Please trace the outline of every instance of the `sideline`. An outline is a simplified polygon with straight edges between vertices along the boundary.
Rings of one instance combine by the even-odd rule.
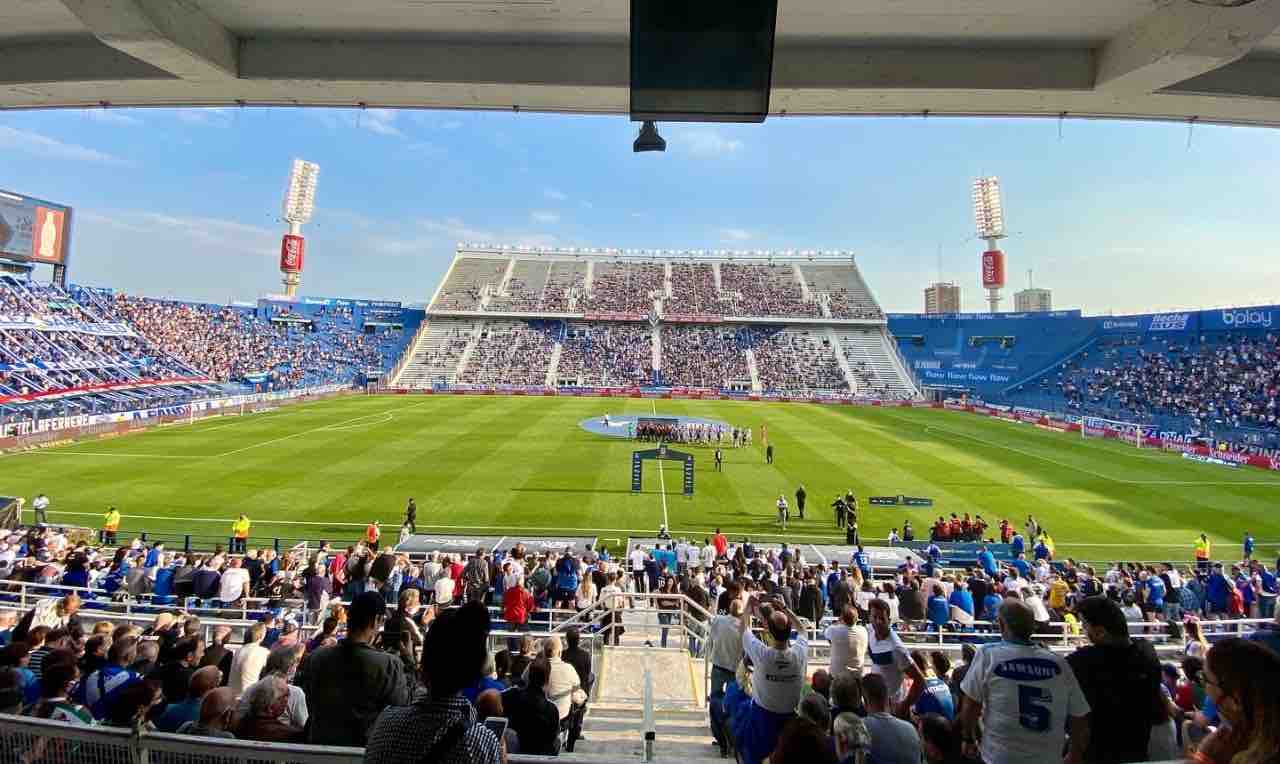
[[[478,531],[496,530],[505,531],[508,536],[514,531],[548,531],[579,535],[589,535],[609,532],[636,534],[647,538],[653,535],[655,529],[615,528],[577,528],[561,526],[521,526],[515,529],[511,526],[428,524],[420,523],[418,527],[430,529]],[[735,532],[725,534],[730,537],[741,536],[754,536],[758,538],[801,539],[808,541],[826,542],[832,546],[847,546],[842,539],[833,536],[802,534],[759,533],[752,531]],[[1058,547],[1189,548],[1188,544],[1179,542],[1163,543],[1096,543],[1060,541],[1054,540]],[[253,525],[307,526],[365,528],[368,523],[337,521],[329,522],[317,521],[254,519]],[[136,515],[125,513],[124,519],[151,519],[169,521],[231,524],[236,518],[181,517],[170,516]],[[669,529],[673,536],[679,534],[713,534],[715,529],[684,528],[680,529]],[[59,515],[93,517],[102,517],[102,513],[49,510],[48,515]],[[1280,541],[1256,542],[1256,546],[1280,547]]]

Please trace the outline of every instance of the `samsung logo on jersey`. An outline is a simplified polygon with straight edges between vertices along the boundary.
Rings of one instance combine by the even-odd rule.
[[[1186,313],[1170,313],[1168,314],[1157,314],[1153,315],[1149,327],[1149,331],[1178,331],[1185,330],[1190,314]]]
[[[1022,658],[1003,662],[994,668],[994,673],[1003,678],[1018,681],[1035,681],[1051,679],[1061,673],[1061,668],[1055,661],[1045,658]]]
[[[1239,310],[1233,311],[1223,310],[1222,315],[1222,322],[1228,326],[1257,326],[1270,327],[1272,323],[1271,311],[1247,310]]]

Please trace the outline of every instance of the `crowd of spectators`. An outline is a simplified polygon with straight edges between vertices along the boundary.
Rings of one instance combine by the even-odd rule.
[[[482,385],[504,384],[538,386],[544,385],[555,342],[554,336],[547,331],[524,324],[496,325],[490,324],[473,349],[459,382]]]
[[[732,314],[739,316],[771,316],[820,317],[821,312],[817,302],[804,299],[800,284],[796,281],[794,269],[789,265],[770,265],[727,263],[720,265],[721,281],[721,291],[732,296]]]
[[[0,397],[39,393],[52,394],[92,386],[123,385],[140,380],[180,380],[201,377],[201,373],[121,326],[112,323],[111,319],[75,301],[71,295],[56,287],[5,276],[0,278],[0,320],[11,325],[0,329]],[[165,394],[161,390],[151,394],[137,393],[126,397],[160,398]],[[99,395],[104,405],[117,396],[104,392]]]
[[[738,342],[738,332],[730,329],[669,324],[662,327],[661,339],[663,360],[662,382],[669,386],[702,387],[717,389],[726,388],[732,383],[749,386],[751,380],[744,349]]]
[[[675,262],[671,267],[671,295],[663,300],[663,314],[700,315],[723,315],[725,311],[719,298],[720,294],[716,287],[713,266],[709,264],[696,264]]]
[[[1233,427],[1280,428],[1277,409],[1280,398],[1280,339],[1271,333],[1242,334],[1205,338],[1188,346],[1157,339],[1136,347],[1110,347],[1075,361],[1058,375],[1057,390],[1068,402],[1082,408],[1101,405],[1136,418],[1154,414],[1190,417],[1203,431],[1216,423]]]
[[[654,299],[662,296],[665,292],[665,266],[657,263],[638,263],[626,262],[608,263],[600,262],[594,266],[591,284],[584,303],[580,299],[580,308],[587,313],[626,313],[636,315],[648,315],[653,309]]]
[[[495,554],[431,555],[421,562],[361,543],[337,550],[325,545],[303,557],[251,550],[246,556],[170,554],[161,544],[102,548],[49,527],[6,538],[0,546],[0,579],[85,586],[143,597],[194,597],[219,608],[251,595],[304,599],[321,628],[268,608],[234,645],[225,626],[207,634],[198,617],[182,611],[160,612],[148,629],[89,622],[94,614],[77,595],[41,599],[26,613],[0,610],[0,695],[13,707],[43,718],[263,741],[365,746],[371,762],[448,761],[501,761],[501,750],[554,754],[575,744],[595,677],[577,630],[550,637],[529,630],[552,607],[566,608],[615,644],[629,627],[625,611],[650,592],[664,634],[683,617],[686,648],[711,660],[711,731],[720,745],[747,762],[830,762],[864,754],[870,761],[1041,761],[1045,751],[1064,751],[1068,761],[1141,761],[1174,758],[1186,747],[1213,764],[1272,761],[1277,745],[1280,620],[1240,638],[1215,628],[1214,616],[1274,613],[1276,571],[1252,559],[1232,565],[1233,583],[1220,565],[1197,571],[1117,564],[1102,574],[1068,559],[1058,566],[1029,565],[1021,554],[1002,566],[983,554],[971,570],[943,569],[932,554],[877,577],[860,548],[850,560],[812,561],[788,544],[731,543],[723,534],[635,547],[623,561],[591,548],[529,553],[520,544]],[[941,626],[966,631],[984,645],[967,645],[961,663],[910,645],[911,632]],[[1144,626],[1164,620],[1184,650],[1180,662],[1160,664]],[[1257,586],[1246,610],[1220,609],[1221,578],[1237,590]],[[816,641],[830,645],[827,668],[809,671],[809,646]],[[496,625],[514,633],[506,649],[490,653],[486,633]],[[509,733],[501,740],[476,722],[494,715],[510,719]],[[1032,644],[1046,634],[1075,650],[1066,656]]]
[[[627,386],[651,384],[653,377],[653,350],[650,330],[646,327],[618,324],[592,326],[572,325],[562,343],[556,376],[562,380],[576,380],[581,386]]]
[[[848,382],[829,342],[807,331],[781,330],[773,328],[751,328],[751,343],[760,382],[765,389],[785,392],[815,390],[849,390]]]
[[[307,319],[296,322],[273,321],[257,317],[252,311],[225,306],[167,301],[116,294],[111,303],[116,313],[162,349],[219,381],[239,381],[265,374],[272,389],[279,389],[353,379],[358,370],[382,367],[383,362],[378,336],[334,325],[326,332],[312,331]]]

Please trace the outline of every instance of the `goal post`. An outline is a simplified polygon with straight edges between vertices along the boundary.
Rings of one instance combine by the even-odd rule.
[[[1140,449],[1144,447],[1144,437],[1147,427],[1139,423],[1114,420],[1091,416],[1081,416],[1081,431],[1082,439],[1096,438],[1101,439],[1115,439]]]

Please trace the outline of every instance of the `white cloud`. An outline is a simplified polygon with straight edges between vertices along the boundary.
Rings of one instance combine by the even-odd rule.
[[[669,129],[668,146],[682,152],[698,157],[711,158],[735,155],[743,149],[745,145],[742,140],[726,136],[722,130],[712,127],[677,127],[673,130]]]
[[[109,124],[127,126],[141,125],[142,121],[118,109],[97,108],[95,109],[86,109],[81,112],[87,119],[104,124]]]
[[[20,130],[5,126],[0,126],[0,150],[17,152],[40,158],[45,158],[113,165],[129,165],[133,162],[100,151],[76,144],[63,142],[37,133]]]
[[[536,222],[544,224],[553,224],[559,222],[560,218],[560,214],[549,211],[535,211],[531,213],[531,218]]]
[[[739,228],[728,227],[719,229],[720,237],[722,241],[727,241],[738,242],[750,240],[754,237],[753,233],[747,230]]]
[[[370,108],[351,110],[327,109],[308,109],[306,113],[331,130],[342,128],[356,128],[365,130],[384,136],[402,137],[404,135],[396,125],[398,113],[395,109]]]
[[[544,197],[556,201],[564,201],[568,199],[568,195],[558,190],[550,188],[546,188],[543,192]]]
[[[419,221],[420,226],[429,232],[446,235],[457,241],[470,241],[491,242],[496,238],[492,232],[487,231],[469,226],[455,216],[442,220],[426,219]]]
[[[365,109],[358,115],[357,124],[364,129],[380,135],[391,136],[403,136],[401,132],[395,125],[397,114],[395,110],[387,109]]]
[[[174,110],[174,115],[178,120],[187,124],[218,127],[228,127],[231,123],[231,111],[224,108],[190,108]]]
[[[79,223],[115,228],[134,234],[153,236],[178,233],[185,241],[214,248],[221,253],[231,252],[256,255],[272,255],[278,246],[279,232],[259,226],[228,219],[196,216],[180,216],[144,211],[109,211],[101,212],[86,210],[78,213]]]

